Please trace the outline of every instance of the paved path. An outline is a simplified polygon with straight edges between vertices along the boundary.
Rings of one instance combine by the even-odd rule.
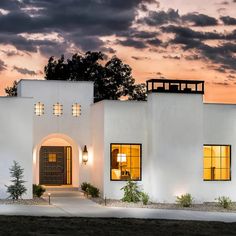
[[[199,211],[181,210],[149,209],[137,208],[127,208],[109,207],[105,207],[101,206],[82,196],[78,192],[66,193],[62,192],[60,193],[52,193],[52,205],[31,206],[19,205],[0,205],[0,215],[20,215],[43,216],[54,216],[77,217],[107,217],[130,218],[140,218],[163,219],[192,220],[211,221],[236,222],[236,213],[202,212]]]

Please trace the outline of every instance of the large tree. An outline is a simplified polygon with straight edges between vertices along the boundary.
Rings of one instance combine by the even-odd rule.
[[[8,96],[17,96],[17,81],[14,81],[12,85],[13,86],[9,86],[5,88],[5,92],[7,95]]]
[[[109,99],[116,100],[122,97],[122,96],[126,96],[130,100],[144,100],[146,97],[146,91],[143,84],[137,85],[132,75],[132,70],[130,66],[121,62],[123,61],[115,56],[105,63],[105,55],[100,52],[93,52],[87,51],[84,55],[80,54],[74,54],[71,59],[65,60],[64,56],[61,56],[58,60],[53,57],[49,57],[48,63],[45,67],[45,79],[50,80],[59,80],[82,81],[94,81],[94,100],[99,101],[105,99]]]

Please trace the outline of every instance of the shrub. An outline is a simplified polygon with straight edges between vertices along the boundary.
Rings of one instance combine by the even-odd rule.
[[[87,191],[86,192],[93,197],[99,197],[99,191],[100,193],[99,189],[91,185],[87,187]]]
[[[149,201],[149,195],[147,193],[143,192],[141,192],[141,199],[144,205],[147,205]]]
[[[92,186],[88,183],[87,182],[83,182],[81,185],[81,189],[86,192],[88,187]]]
[[[21,167],[18,162],[14,161],[13,162],[13,166],[9,169],[10,171],[12,185],[9,186],[5,185],[7,187],[7,191],[10,195],[9,197],[13,199],[14,200],[18,200],[27,190],[23,183],[27,182],[23,180],[23,175],[24,169],[22,168]]]
[[[176,202],[182,206],[183,207],[190,207],[192,204],[193,199],[191,195],[192,194],[187,193],[186,194],[179,196],[177,196]]]
[[[123,187],[120,189],[124,191],[124,198],[123,196],[122,201],[127,202],[135,202],[135,203],[139,201],[140,201],[141,193],[137,184],[135,181],[129,180],[124,187]]]
[[[89,195],[91,195],[93,197],[99,197],[99,193],[100,193],[99,189],[89,183],[85,182],[84,181],[81,185],[81,189],[86,193]]]
[[[226,209],[231,207],[232,203],[231,199],[230,198],[225,196],[220,196],[222,197],[218,197],[216,200],[218,201],[218,204],[224,208],[226,208]]]
[[[39,197],[41,197],[46,190],[45,188],[40,185],[33,184],[33,195]]]

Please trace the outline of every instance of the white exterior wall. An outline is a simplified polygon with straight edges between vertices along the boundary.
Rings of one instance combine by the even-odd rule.
[[[146,126],[145,117],[146,115],[145,110],[146,102],[122,101],[106,101],[101,102],[104,103],[104,159],[104,195],[108,198],[113,198],[120,199],[123,195],[123,191],[119,190],[126,184],[126,181],[110,181],[110,143],[138,143],[142,144],[142,166],[145,170],[146,162],[146,134]],[[148,172],[142,170],[142,181],[137,181],[141,186],[145,187],[143,180],[147,178]]]
[[[70,143],[72,147],[72,185],[76,187],[82,182],[86,181],[90,181],[91,165],[91,157],[86,165],[82,165],[82,150],[85,144],[86,145],[90,154],[92,153],[91,138],[91,129],[90,125],[91,113],[91,105],[93,102],[93,82],[54,81],[32,80],[21,80],[18,86],[18,96],[28,97],[32,97],[33,104],[40,102],[44,104],[44,115],[40,116],[32,115],[33,119],[33,136],[34,158],[35,167],[33,183],[39,183],[39,162],[38,160],[40,145],[49,138],[53,138],[58,137]],[[79,103],[81,106],[81,117],[72,117],[72,103]],[[58,117],[53,114],[53,105],[58,102],[63,105],[63,115]],[[32,105],[31,109],[34,110],[34,106]]]
[[[0,119],[0,198],[5,198],[10,195],[6,193],[6,189],[5,185],[9,185],[13,183],[10,182],[10,174],[9,169],[13,164],[13,160],[17,161],[24,170],[24,180],[26,181],[25,185],[27,189],[27,193],[22,196],[24,198],[32,198],[32,168],[33,164],[32,151],[32,130],[33,122],[32,99],[28,98],[24,98],[2,97],[0,100],[0,108],[1,112]]]
[[[73,172],[72,183],[76,187],[84,181],[92,183],[100,189],[103,197],[119,199],[124,195],[120,189],[125,185],[126,181],[110,181],[110,143],[142,143],[142,180],[138,182],[150,196],[152,201],[163,202],[175,202],[177,194],[191,193],[197,202],[212,201],[219,196],[226,195],[236,202],[236,181],[234,177],[236,170],[234,163],[236,152],[236,105],[214,104],[203,104],[202,95],[198,94],[148,93],[148,102],[122,101],[103,101],[93,104],[93,82],[45,81],[38,81],[22,80],[18,86],[18,98],[0,98],[1,115],[0,120],[0,171],[0,198],[6,198],[6,189],[4,185],[9,183],[9,168],[14,160],[18,161],[25,170],[25,178],[28,191],[24,198],[32,198],[32,183],[39,183],[39,150],[41,145],[72,145]],[[203,144],[231,145],[231,181],[203,181]],[[37,101],[45,104],[45,114],[41,116],[34,115],[34,105]],[[82,115],[78,118],[72,116],[72,103],[79,103],[82,107]],[[53,116],[53,104],[58,102],[63,105],[63,115],[59,117]],[[82,150],[85,144],[88,148],[89,157],[87,165],[82,164]]]
[[[231,181],[206,181],[202,183],[201,190],[203,196],[205,201],[211,201],[220,196],[226,196],[230,197],[234,201],[236,201],[236,177],[235,179],[236,171],[235,159],[236,157],[236,105],[222,104],[204,104],[204,144],[227,145],[231,145]]]
[[[92,164],[91,181],[93,185],[99,188],[101,194],[103,195],[104,189],[104,159],[104,104],[103,102],[99,102],[94,104],[93,104],[91,108],[92,108],[91,126],[92,130],[92,145],[93,149],[92,158]]]
[[[192,94],[152,93],[148,95],[148,107],[147,111],[148,117],[148,159],[150,176],[149,177],[150,184],[149,186],[151,199],[154,201],[163,202],[175,202],[177,194],[191,193],[196,199],[201,200],[203,194],[199,187],[202,185],[203,165],[202,154],[203,132],[203,110],[202,95]]]

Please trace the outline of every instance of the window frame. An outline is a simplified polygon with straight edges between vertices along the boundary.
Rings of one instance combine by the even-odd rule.
[[[231,181],[232,179],[231,172],[232,160],[231,156],[232,152],[232,145],[230,144],[204,144],[203,147],[203,181],[209,182],[210,180],[210,182],[215,181]],[[230,148],[229,155],[229,179],[204,179],[204,170],[209,168],[204,168],[204,146],[226,146]],[[220,170],[223,169],[225,168],[220,168]],[[212,156],[211,157],[212,159]]]
[[[112,145],[139,145],[140,147],[140,178],[137,180],[132,180],[135,181],[142,181],[142,143],[110,143],[110,181],[116,181],[114,182],[120,181],[124,181],[126,182],[130,180],[128,179],[112,179],[112,167],[111,169],[112,165]]]

